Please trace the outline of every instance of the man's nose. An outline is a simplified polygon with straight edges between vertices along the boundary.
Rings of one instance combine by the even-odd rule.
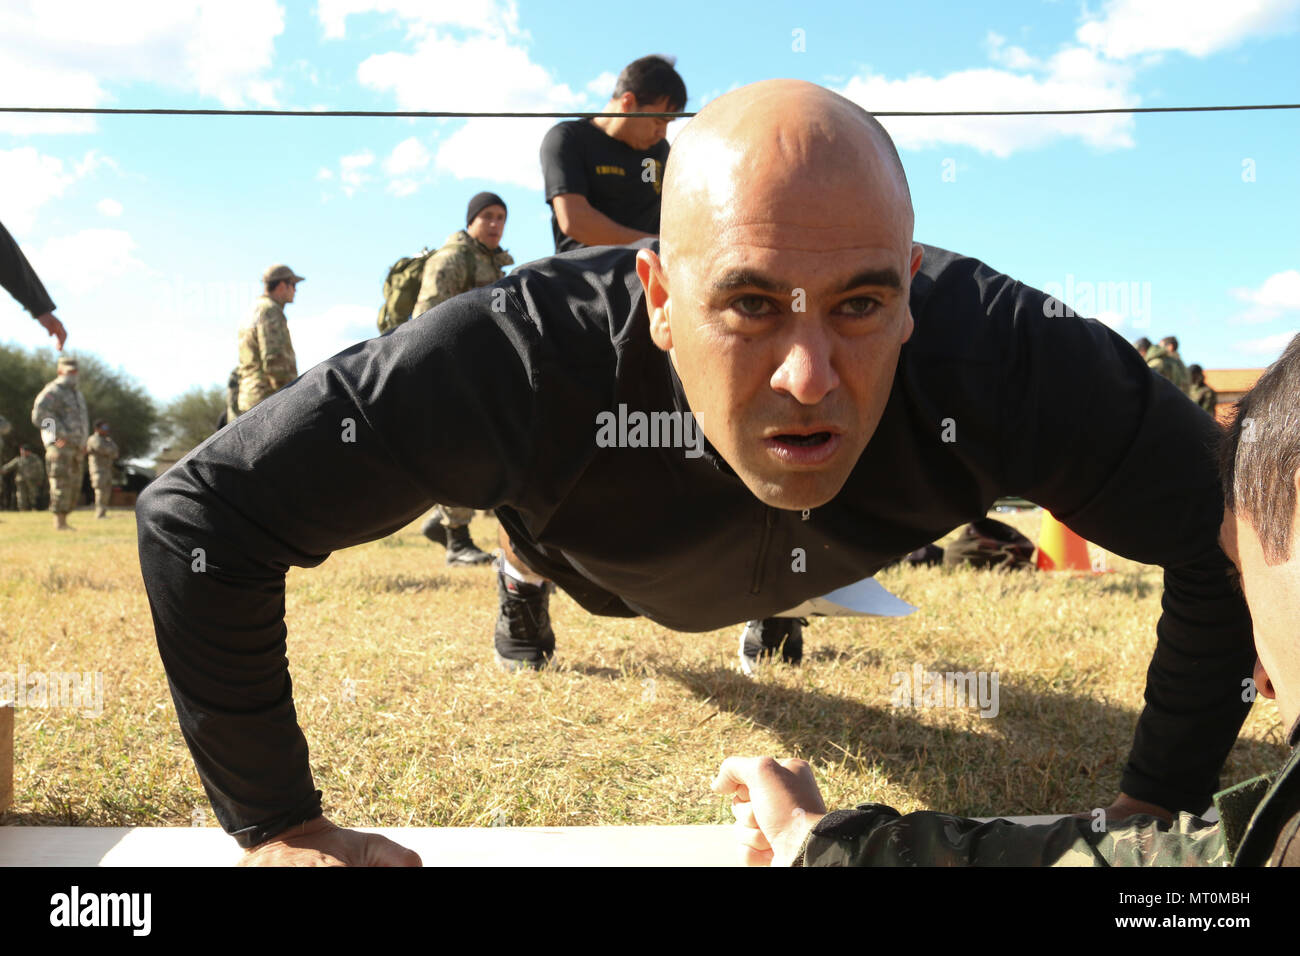
[[[773,390],[786,392],[803,405],[816,405],[841,383],[833,365],[833,344],[829,336],[819,327],[799,328],[791,337],[785,339],[781,347],[784,351],[781,362],[771,380]],[[813,324],[811,320],[796,319],[796,325]]]

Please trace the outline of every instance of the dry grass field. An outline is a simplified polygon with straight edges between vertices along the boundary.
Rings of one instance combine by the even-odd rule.
[[[418,522],[388,539],[336,554],[317,570],[293,570],[288,581],[289,651],[299,713],[328,815],[345,826],[419,826],[683,824],[732,822],[725,801],[709,793],[708,781],[728,754],[798,755],[810,760],[831,806],[872,799],[910,810],[930,807],[971,815],[1057,813],[1106,805],[1114,796],[1138,712],[1159,609],[1160,570],[1112,559],[1116,573],[1082,576],[896,568],[881,574],[882,584],[921,609],[906,620],[816,619],[807,630],[803,667],[772,666],[751,682],[735,666],[739,627],[706,634],[676,634],[643,620],[591,618],[561,592],[551,600],[560,666],[544,674],[505,675],[492,662],[490,638],[496,615],[495,576],[489,568],[445,568],[442,550],[419,536]],[[102,671],[104,712],[96,718],[67,708],[26,707],[17,711],[15,805],[0,823],[27,825],[215,825],[178,728],[157,652],[136,556],[133,513],[117,509],[103,522],[84,509],[72,515],[76,534],[54,535],[48,513],[0,514],[0,672]],[[992,720],[958,707],[907,709],[891,706],[892,676],[918,664],[931,671],[997,671],[1001,712]],[[1224,771],[1225,782],[1275,768],[1284,754],[1276,707],[1260,699]],[[496,539],[491,516],[475,519],[472,535],[484,547]],[[1039,514],[1028,511],[1009,519],[1036,540]]]

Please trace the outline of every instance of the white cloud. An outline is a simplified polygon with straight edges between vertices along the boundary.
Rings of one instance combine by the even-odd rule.
[[[121,229],[89,228],[66,236],[51,238],[30,252],[29,257],[38,273],[47,278],[47,285],[78,296],[93,291],[115,279],[144,269],[144,265],[135,256],[136,243],[129,233]]]
[[[993,31],[989,31],[986,37],[986,43],[990,57],[994,62],[1013,70],[1033,69],[1042,67],[1042,62],[1029,54],[1022,48],[1018,46],[1006,46],[1006,38]]]
[[[618,75],[609,71],[605,71],[592,80],[584,88],[603,102],[608,100],[612,95],[617,83]]]
[[[431,158],[429,153],[422,142],[416,137],[410,137],[396,146],[384,163],[384,170],[391,176],[398,176],[423,170],[428,166]]]
[[[1237,299],[1265,308],[1280,309],[1300,309],[1300,271],[1292,269],[1277,273],[1267,278],[1258,289],[1238,288],[1231,291]]]
[[[1090,51],[1068,46],[1046,60],[1039,68],[1022,72],[991,68],[972,68],[934,77],[916,73],[895,81],[869,71],[851,79],[839,92],[870,111],[922,111],[1126,107],[1138,105],[1139,97],[1130,90],[1134,68],[1109,62]],[[922,149],[943,145],[963,145],[1000,157],[1065,138],[1076,138],[1095,148],[1131,148],[1134,123],[1131,115],[1097,115],[1087,116],[885,118],[881,120],[900,149]]]
[[[1075,33],[1079,42],[1109,58],[1120,59],[1148,53],[1175,51],[1198,57],[1202,57],[1236,45],[1249,36],[1290,32],[1300,19],[1300,0],[1237,0],[1229,4],[1218,0],[1108,0],[1100,16],[1087,18]]]
[[[540,144],[548,129],[557,121],[552,119],[481,119],[469,121],[443,140],[437,152],[435,163],[438,170],[449,173],[459,179],[483,179],[516,185],[539,192],[543,185],[539,157]]]
[[[466,11],[458,24],[474,32],[458,37],[434,30],[432,19],[418,20],[405,3],[369,4],[409,16],[411,51],[374,54],[360,63],[357,80],[370,89],[392,94],[400,110],[530,111],[586,110],[592,106],[588,95],[555,81],[550,71],[532,60],[523,36],[516,36],[508,15],[497,21],[480,15],[485,6]],[[493,179],[532,188],[541,188],[538,150],[542,138],[555,120],[538,120],[469,120],[441,139],[434,157],[434,168],[462,179]],[[409,180],[394,184],[395,191],[414,189]],[[490,5],[493,9],[513,11],[513,5]],[[467,85],[465,76],[476,77]]]
[[[288,318],[300,375],[311,367],[358,342],[378,335],[376,321],[380,302],[377,298],[375,305],[333,305],[319,312],[307,312],[296,314],[301,304],[291,305],[286,313]]]
[[[118,201],[111,198],[103,198],[96,205],[96,209],[103,215],[107,217],[114,218],[120,216],[124,209],[123,205]]]
[[[390,179],[387,187],[388,191],[398,196],[410,195],[417,191],[428,179],[427,172],[432,161],[432,156],[422,142],[416,137],[410,137],[397,145],[383,163],[383,169]]]
[[[374,163],[375,158],[373,153],[368,150],[364,150],[358,153],[341,156],[339,163],[340,167],[339,178],[345,195],[352,196],[370,177],[365,170]]]
[[[0,150],[0,218],[11,232],[19,236],[31,228],[35,221],[37,209],[52,199],[59,197],[77,178],[75,172],[68,170],[62,159],[40,153],[33,147],[22,147],[12,150]]]
[[[1272,321],[1291,311],[1300,310],[1300,271],[1292,269],[1277,273],[1269,277],[1257,288],[1235,288],[1230,291],[1234,298],[1249,304],[1251,307],[1229,319],[1232,324],[1260,324]]]
[[[232,108],[249,103],[268,105],[275,103],[275,82],[265,75],[272,62],[275,38],[284,31],[284,13],[274,0],[200,0],[196,3],[175,3],[170,0],[134,0],[129,9],[96,0],[21,0],[0,6],[0,90],[8,105],[99,106],[111,101],[109,87],[142,83],[197,93]],[[0,130],[16,133],[43,132],[86,132],[96,128],[91,117],[30,117],[6,115],[0,118]]]
[[[1234,349],[1241,354],[1264,357],[1268,362],[1277,357],[1297,334],[1300,334],[1300,330],[1291,330],[1260,338],[1240,341],[1234,344]]]

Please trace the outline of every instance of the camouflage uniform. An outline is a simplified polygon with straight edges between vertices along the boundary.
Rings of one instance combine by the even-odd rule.
[[[112,438],[96,432],[87,441],[86,448],[89,458],[89,468],[97,511],[101,514],[105,513],[112,491],[112,464],[119,456],[119,450]]]
[[[1159,374],[1170,381],[1185,394],[1189,394],[1190,386],[1190,375],[1180,358],[1170,353],[1160,345],[1152,345],[1145,356],[1148,365]]]
[[[0,473],[7,474],[11,472],[15,473],[15,484],[17,496],[17,508],[21,511],[34,509],[40,484],[46,480],[45,470],[39,456],[30,453],[26,455],[19,455],[0,468]]]
[[[84,397],[76,386],[60,376],[45,386],[36,398],[32,414],[32,423],[40,429],[46,445],[46,468],[50,490],[50,511],[57,514],[66,514],[74,509],[81,491],[85,460],[84,447],[90,430],[88,413]],[[60,449],[55,443],[59,439],[65,439],[65,445]]]
[[[444,244],[425,261],[419,295],[413,314],[417,316],[452,297],[482,286],[490,284],[505,276],[504,267],[515,262],[505,249],[490,250],[463,229],[448,237]]]
[[[1202,408],[1213,417],[1216,413],[1216,408],[1218,401],[1217,392],[1207,385],[1204,384],[1190,388],[1189,396]]]
[[[447,238],[444,244],[425,261],[419,296],[414,312],[417,316],[452,297],[499,280],[505,276],[504,267],[515,262],[505,249],[490,250],[465,230],[460,230]],[[431,517],[450,528],[467,527],[475,514],[473,509],[438,505]]]
[[[1179,813],[1172,825],[1142,814],[1105,829],[1094,830],[1094,818],[1067,817],[1050,824],[1025,826],[1000,819],[985,823],[929,811],[900,815],[892,808],[872,803],[826,815],[810,833],[796,859],[795,866],[1218,866],[1300,865],[1300,752],[1297,748],[1277,774],[1261,776],[1214,795],[1221,822],[1211,824],[1189,813]]]
[[[283,308],[266,294],[256,301],[251,317],[240,326],[237,335],[239,365],[238,412],[243,413],[298,378],[296,358]]]

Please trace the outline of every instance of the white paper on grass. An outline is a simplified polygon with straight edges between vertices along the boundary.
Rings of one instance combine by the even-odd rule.
[[[913,613],[916,608],[892,594],[873,578],[867,578],[819,597],[810,599],[776,617],[805,617],[814,615],[833,616],[867,616],[900,617]]]

